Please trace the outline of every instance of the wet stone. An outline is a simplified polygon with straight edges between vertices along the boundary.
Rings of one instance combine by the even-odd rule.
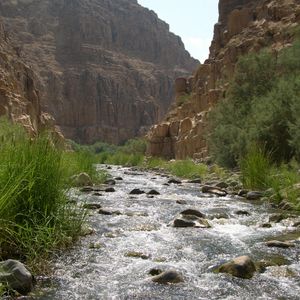
[[[199,178],[197,179],[189,180],[188,183],[197,184],[201,184],[202,180]]]
[[[184,216],[187,215],[191,215],[201,218],[205,218],[205,215],[199,211],[194,209],[187,209],[183,211],[180,214]]]
[[[111,211],[103,209],[101,209],[97,212],[100,214],[105,215],[121,215],[121,212],[119,211]]]
[[[103,196],[101,193],[97,192],[92,195],[94,196]]]
[[[271,241],[266,242],[266,245],[269,247],[286,248],[295,247],[295,244],[287,241],[282,242],[284,241],[271,240]]]
[[[135,189],[134,189],[128,194],[132,195],[136,195],[145,194],[145,192],[137,188]]]
[[[179,180],[174,178],[170,178],[172,179],[168,180],[168,184],[180,184],[183,183]]]
[[[0,263],[0,283],[5,284],[7,284],[9,288],[14,290],[23,295],[27,295],[33,288],[33,277],[24,264],[16,260],[9,259]]]
[[[150,256],[142,253],[142,252],[131,251],[126,253],[125,254],[126,257],[139,258],[146,260],[150,258]]]
[[[235,212],[236,215],[245,216],[250,216],[251,214],[247,211],[243,210],[239,210]]]
[[[94,191],[93,187],[89,186],[86,186],[82,188],[81,187],[80,192],[87,193]]]
[[[269,217],[269,222],[279,223],[280,222],[286,218],[283,214],[274,214]]]
[[[238,192],[238,196],[242,197],[246,196],[249,191],[244,189],[243,189]]]
[[[264,223],[259,226],[262,228],[271,228],[272,226],[272,224],[268,223]]]
[[[255,264],[254,263],[249,256],[242,256],[236,258],[229,262],[222,265],[218,268],[218,272],[223,273],[227,273],[235,277],[244,278],[244,279],[248,279],[252,278],[256,270]]]
[[[105,181],[104,184],[111,185],[115,185],[116,183],[116,181],[112,179],[109,179]]]
[[[196,223],[195,225],[195,222],[181,219],[175,219],[173,223],[173,227],[183,228],[188,227],[195,227]]]
[[[146,194],[151,195],[159,195],[161,194],[157,191],[155,190],[151,190]]]
[[[246,194],[246,199],[249,200],[258,200],[263,197],[263,193],[259,191],[251,191]]]
[[[187,201],[183,200],[177,200],[176,203],[182,205],[188,204],[187,203]]]
[[[116,177],[115,180],[120,181],[124,180],[123,179],[122,177]]]
[[[112,187],[108,188],[107,189],[106,187],[105,192],[115,192],[115,189]]]
[[[227,191],[224,190],[217,187],[212,186],[208,186],[207,185],[203,186],[201,190],[202,190],[202,193],[207,193],[216,195],[222,197],[227,195]]]
[[[161,284],[174,284],[179,283],[184,281],[182,277],[177,271],[173,270],[169,270],[161,273],[159,275],[152,277],[151,281]]]
[[[147,273],[152,276],[156,276],[162,273],[163,271],[161,269],[155,268],[153,268]]]
[[[225,182],[220,182],[215,185],[215,186],[219,188],[224,189],[228,188],[230,186]]]
[[[86,203],[81,206],[85,209],[89,209],[93,210],[100,209],[101,207],[101,205],[97,203]]]

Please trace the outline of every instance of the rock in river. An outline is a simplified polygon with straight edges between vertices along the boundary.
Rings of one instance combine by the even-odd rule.
[[[295,247],[295,244],[294,244],[290,242],[286,241],[282,242],[284,241],[271,240],[271,241],[266,242],[266,244],[268,247],[272,247],[285,248]]]
[[[168,182],[169,184],[173,183],[171,184],[179,184],[183,183],[179,180],[174,178],[171,178]]]
[[[249,200],[257,200],[263,197],[263,193],[259,191],[251,191],[246,194],[246,199]]]
[[[219,267],[218,270],[221,273],[227,273],[235,277],[244,278],[244,279],[248,279],[252,278],[256,270],[255,264],[254,263],[249,256],[240,256],[227,263],[224,264]]]
[[[137,188],[135,189],[134,189],[128,194],[134,195],[138,195],[146,193],[145,192]]]
[[[159,195],[161,194],[157,191],[155,190],[151,190],[146,194],[151,195]]]
[[[161,284],[172,284],[179,283],[184,281],[182,277],[178,272],[173,270],[169,270],[161,273],[159,275],[152,277],[151,281]]]
[[[202,193],[207,193],[214,194],[218,196],[221,196],[222,197],[227,195],[227,192],[226,191],[222,189],[217,187],[209,186],[206,185],[202,187]]]
[[[201,218],[205,218],[205,215],[199,211],[194,209],[187,209],[183,211],[180,214],[184,216],[187,215],[191,215]]]
[[[23,264],[18,261],[10,259],[0,263],[0,283],[5,284],[6,284],[12,289],[18,292],[23,295],[25,295],[32,291],[33,285],[33,277],[31,274]]]

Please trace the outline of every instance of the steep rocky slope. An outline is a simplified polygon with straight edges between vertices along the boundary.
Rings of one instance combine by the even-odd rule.
[[[87,144],[99,140],[118,143],[143,132],[162,117],[167,110],[172,100],[172,94],[174,77],[192,72],[198,64],[185,50],[180,38],[169,32],[169,26],[158,18],[155,13],[140,6],[135,0],[0,0],[0,12],[6,29],[10,31],[17,45],[21,45],[20,54],[32,67],[39,77],[39,88],[42,101],[42,107],[55,117],[65,136]]]
[[[219,0],[219,21],[214,28],[214,36],[211,44],[209,57],[190,78],[178,78],[175,83],[177,104],[168,114],[163,122],[153,127],[148,134],[148,154],[180,159],[188,157],[203,159],[208,155],[206,139],[207,129],[207,113],[217,101],[221,101],[225,95],[229,80],[233,76],[236,62],[241,55],[267,47],[276,54],[281,49],[289,45],[293,39],[293,29],[300,24],[300,0]]]
[[[45,128],[51,129],[53,133],[56,132],[59,136],[59,132],[54,127],[54,119],[48,114],[41,111],[40,98],[35,83],[35,76],[31,68],[28,67],[20,57],[18,48],[12,46],[12,42],[5,31],[2,23],[0,21],[0,116],[5,116],[14,122],[20,123],[25,127],[29,134],[33,136],[42,129]]]

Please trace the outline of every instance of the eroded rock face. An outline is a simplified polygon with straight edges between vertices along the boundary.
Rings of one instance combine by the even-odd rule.
[[[38,75],[43,108],[53,115],[66,137],[74,139],[79,142],[90,143],[100,140],[112,143],[118,143],[137,135],[145,133],[148,128],[162,117],[168,108],[172,99],[173,81],[177,76],[189,74],[198,64],[185,50],[181,39],[170,32],[167,24],[160,20],[154,12],[141,7],[135,0],[40,0],[1,0],[0,10],[5,26],[11,33],[22,48],[20,53],[32,67]]]
[[[183,159],[189,157],[201,160],[205,160],[209,154],[206,137],[209,132],[207,121],[207,114],[217,102],[222,100],[227,90],[229,81],[234,74],[236,62],[240,56],[252,52],[256,52],[263,48],[267,47],[275,53],[279,51],[284,47],[290,45],[294,38],[291,28],[299,25],[300,19],[300,4],[298,0],[219,0],[219,20],[214,29],[214,36],[211,44],[209,58],[194,72],[193,77],[180,78],[175,82],[176,88],[176,97],[177,106],[173,107],[162,122],[152,127],[147,135],[148,141],[148,154],[170,158]],[[187,101],[178,101],[183,97],[187,98]]]
[[[36,85],[36,78],[32,69],[26,64],[21,56],[19,47],[15,46],[13,41],[9,36],[8,32],[4,28],[3,24],[0,19],[0,117],[5,116],[12,121],[19,123],[24,127],[31,136],[33,136],[43,128],[51,129],[59,137],[61,137],[58,131],[55,131],[53,118],[49,114],[41,112],[40,97]]]

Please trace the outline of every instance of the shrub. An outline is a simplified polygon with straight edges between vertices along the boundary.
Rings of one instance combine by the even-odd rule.
[[[209,145],[212,155],[221,166],[235,167],[240,159],[245,156],[253,144],[262,145],[268,153],[272,153],[272,159],[279,164],[283,162],[287,162],[293,157],[300,159],[299,145],[300,127],[299,115],[300,109],[300,65],[299,61],[300,49],[300,42],[296,41],[293,46],[282,51],[277,58],[271,54],[264,51],[258,54],[250,54],[241,58],[238,62],[236,72],[225,99],[219,102],[215,109],[209,115],[209,126],[211,133],[208,137]]]

